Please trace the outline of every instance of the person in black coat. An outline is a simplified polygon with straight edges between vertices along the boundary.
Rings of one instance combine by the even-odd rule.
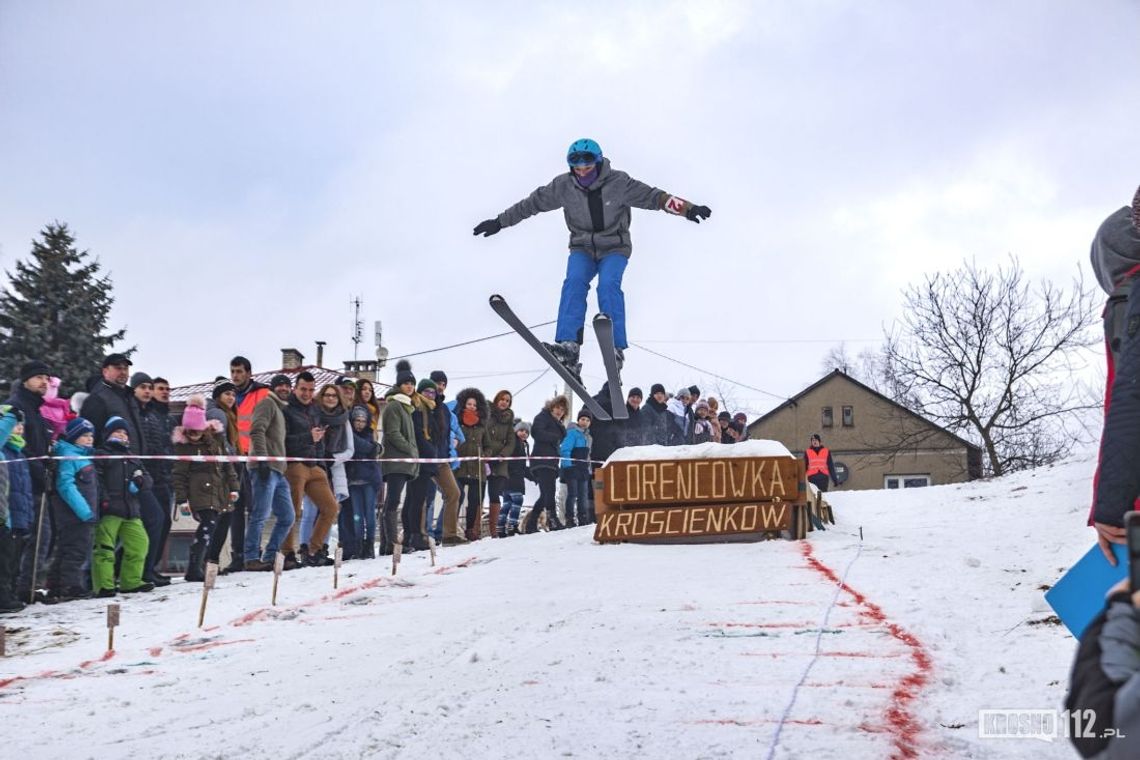
[[[503,496],[503,507],[496,529],[500,538],[517,534],[521,511],[524,501],[526,480],[536,482],[530,467],[530,442],[531,424],[519,419],[515,424],[514,428],[516,440],[514,449],[511,454],[512,458],[508,463],[508,475],[507,486]]]
[[[17,385],[6,402],[23,417],[25,446],[22,454],[30,460],[27,464],[31,479],[34,513],[28,535],[21,540],[13,558],[16,569],[14,581],[14,591],[18,599],[30,599],[33,588],[43,588],[47,570],[49,549],[52,541],[53,525],[44,503],[44,494],[52,492],[46,460],[36,458],[49,456],[51,446],[51,431],[40,411],[48,390],[50,370],[44,362],[30,361],[21,367]],[[36,548],[36,532],[40,532],[38,558]],[[32,578],[33,563],[37,567],[36,578]]]
[[[418,473],[409,486],[403,512],[404,551],[426,550],[430,548],[426,533],[426,503],[428,492],[440,465],[434,462],[421,461]],[[435,414],[437,387],[428,377],[420,380],[412,400],[413,409],[412,417],[418,455],[422,459],[436,459],[439,454],[439,441],[446,441],[450,431],[440,429],[441,418]]]
[[[662,384],[653,384],[650,397],[641,411],[643,438],[642,445],[679,445],[682,434],[667,408],[669,398]]]
[[[566,396],[560,395],[548,401],[535,418],[531,427],[531,433],[534,443],[531,456],[531,470],[539,487],[540,495],[524,524],[523,533],[532,533],[537,530],[538,518],[543,510],[547,510],[548,522],[553,530],[562,529],[556,513],[556,491],[560,456],[559,447],[566,432],[563,421],[569,410],[569,402]]]

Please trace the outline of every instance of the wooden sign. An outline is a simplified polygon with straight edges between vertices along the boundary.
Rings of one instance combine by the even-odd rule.
[[[0,657],[6,656],[6,628],[0,624]]]
[[[723,536],[787,530],[791,526],[793,506],[790,502],[702,505],[635,508],[610,510],[598,515],[594,539],[599,542],[675,539],[689,539],[707,536]]]
[[[692,459],[611,462],[600,470],[602,486],[598,493],[607,507],[694,504],[758,503],[778,501],[797,501],[805,496],[800,493],[803,463],[794,457],[765,457]]]
[[[333,583],[334,590],[338,588],[339,576],[339,571],[343,562],[343,548],[338,545],[334,555],[334,585]]]
[[[108,651],[113,651],[114,647],[114,631],[120,622],[120,604],[116,603],[109,603],[107,607]]]

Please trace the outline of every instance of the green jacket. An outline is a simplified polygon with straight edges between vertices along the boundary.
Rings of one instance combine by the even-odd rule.
[[[484,457],[483,461],[473,459],[461,461],[454,473],[455,479],[462,479],[477,480],[485,477],[484,472],[481,467],[486,464],[486,456],[491,447],[491,440],[488,435],[486,422],[480,420],[475,426],[461,425],[460,428],[466,440],[457,447],[457,452],[460,457]]]
[[[386,394],[387,402],[382,413],[381,422],[383,449],[381,462],[384,475],[403,474],[415,479],[419,472],[419,464],[415,462],[388,461],[398,459],[414,459],[419,456],[413,420],[411,399],[394,388]]]
[[[492,407],[486,427],[487,445],[484,453],[487,458],[494,460],[500,457],[510,457],[513,451],[516,438],[514,431],[514,414],[510,408],[501,411],[496,407]],[[508,477],[508,464],[506,460],[491,462],[491,476]]]
[[[249,455],[254,456],[267,456],[282,457],[286,456],[285,440],[286,428],[284,409],[286,402],[281,401],[275,394],[271,393],[255,405],[251,422]],[[286,462],[268,462],[270,468],[284,474],[286,470]],[[250,462],[251,469],[256,469],[257,465]]]

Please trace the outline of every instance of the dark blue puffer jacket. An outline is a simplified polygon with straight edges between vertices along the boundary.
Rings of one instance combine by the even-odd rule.
[[[7,467],[9,479],[9,512],[12,531],[30,531],[34,521],[35,509],[30,466],[21,451],[7,444],[3,449],[3,455],[8,461]]]

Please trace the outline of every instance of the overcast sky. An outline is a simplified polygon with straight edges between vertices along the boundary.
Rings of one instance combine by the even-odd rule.
[[[1031,275],[1067,282],[1087,266],[1088,243],[1099,221],[1136,190],[1140,5],[1134,2],[707,2],[560,3],[7,2],[0,11],[0,267],[10,270],[47,222],[62,220],[112,274],[116,300],[111,322],[137,347],[136,367],[184,385],[225,373],[230,356],[243,352],[259,371],[280,367],[280,348],[293,345],[313,360],[315,340],[327,340],[326,366],[353,357],[351,298],[364,300],[362,358],[373,353],[372,322],[383,320],[385,344],[394,357],[503,331],[486,298],[502,292],[530,324],[554,319],[568,241],[560,213],[543,214],[485,240],[470,230],[565,170],[565,147],[580,136],[596,138],[617,169],[714,210],[701,226],[662,213],[634,211],[634,251],[625,279],[630,340],[706,371],[696,371],[633,348],[628,352],[625,385],[717,388],[712,371],[774,395],[722,382],[719,390],[753,417],[819,378],[823,354],[843,340],[852,354],[876,342],[899,313],[903,286],[970,257],[988,267],[1015,253]],[[512,336],[412,359],[417,376],[440,367],[460,386],[518,389],[538,376],[545,365]],[[518,397],[514,409],[528,418],[556,386],[551,372]],[[601,384],[601,361],[590,343],[583,349],[587,384]]]

